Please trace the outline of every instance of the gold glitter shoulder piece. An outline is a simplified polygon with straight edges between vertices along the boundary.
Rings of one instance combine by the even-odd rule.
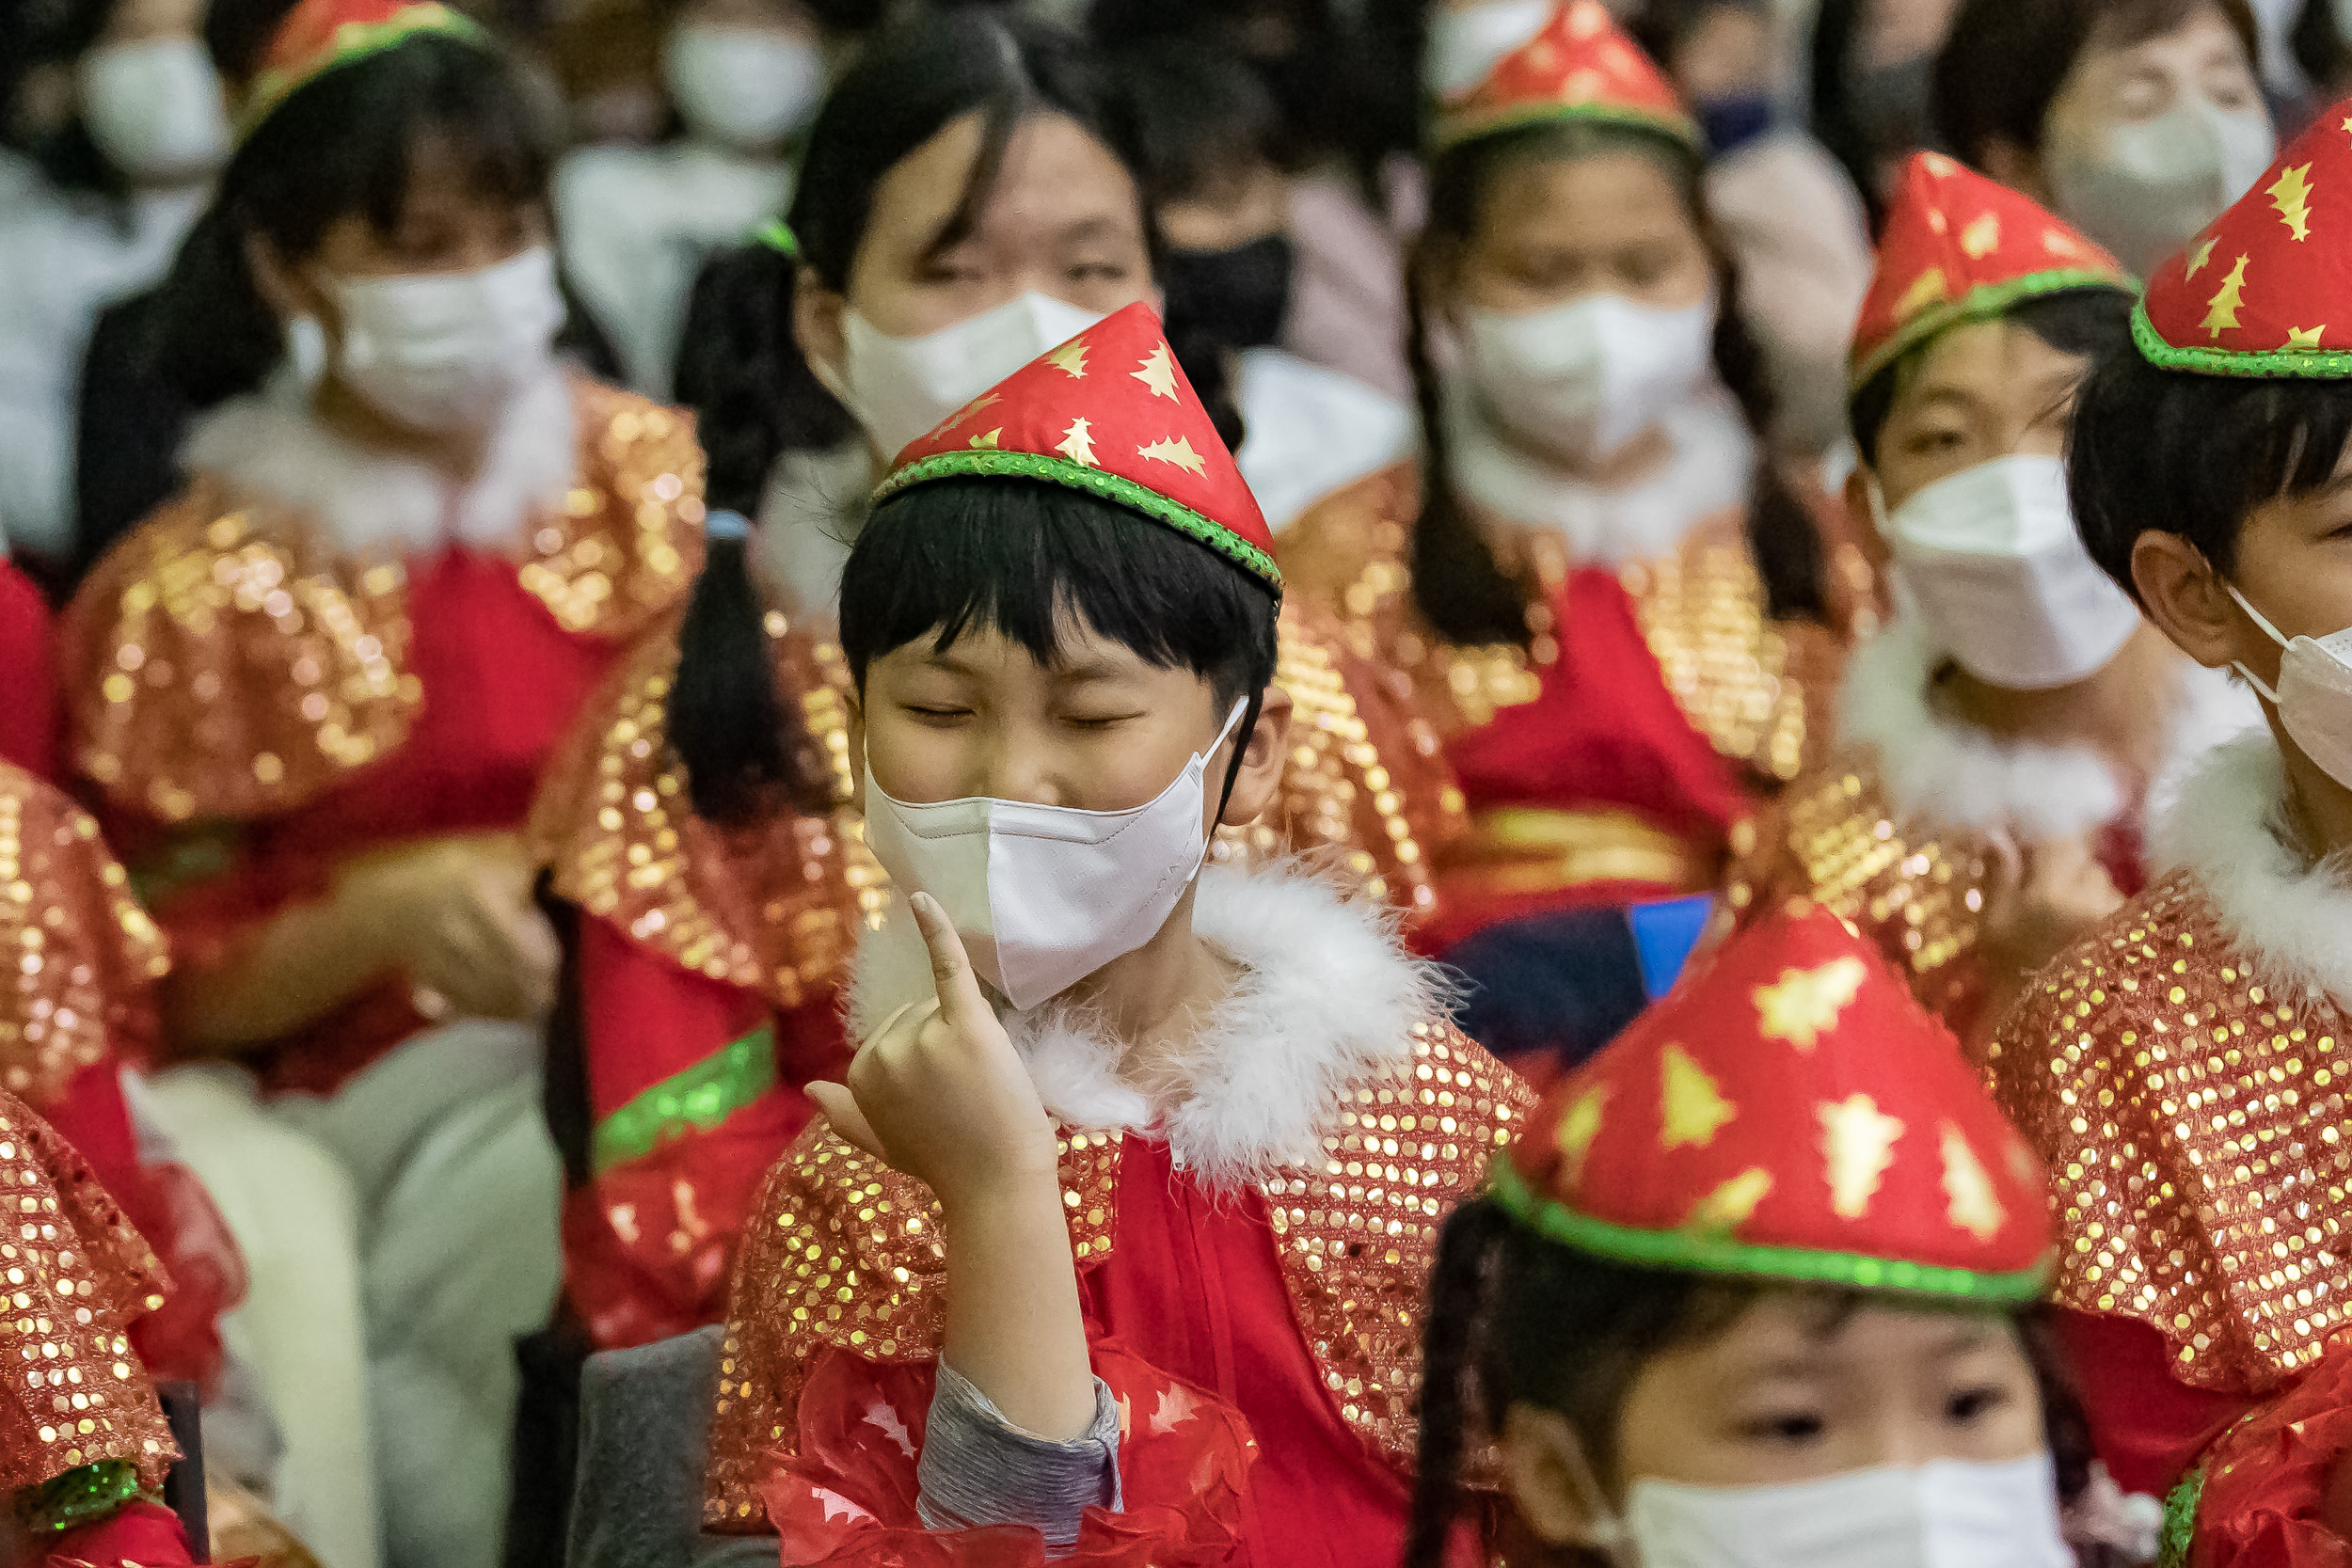
[[[234,506],[219,482],[201,477],[103,560],[80,588],[65,618],[60,649],[76,766],[126,809],[173,824],[197,818],[262,816],[291,810],[405,741],[421,699],[420,683],[404,670],[410,632],[405,570],[397,563],[361,564],[334,558],[309,530],[269,527],[258,510]]]
[[[756,826],[729,831],[705,821],[691,809],[685,769],[667,743],[667,702],[679,654],[675,622],[651,630],[584,708],[542,783],[529,828],[533,855],[553,872],[554,891],[694,973],[765,993],[781,1007],[795,1007],[841,978],[862,923],[879,922],[890,897],[885,875],[865,848],[857,815],[848,807],[847,667],[837,647],[771,616],[768,624],[780,700],[800,704],[810,744],[823,750],[841,806],[824,817],[780,810]]]
[[[576,480],[561,506],[532,521],[518,578],[567,630],[626,640],[679,604],[699,572],[703,557],[704,463],[689,414],[580,376],[573,381],[580,443]]]
[[[117,1034],[145,1037],[155,1027],[151,987],[169,968],[163,935],[130,895],[124,871],[101,841],[97,823],[56,790],[14,766],[0,761],[0,1086],[38,1107],[54,1104],[74,1074],[107,1059]]]
[[[2345,1100],[2347,1021],[2331,1002],[2285,995],[2236,949],[2193,874],[2180,871],[2134,899],[2055,962],[2000,1028],[1987,1073],[1997,1101],[2049,1166],[2059,1237],[2056,1299],[2072,1308],[2140,1320],[2166,1336],[2176,1379],[2195,1386],[2259,1394],[2310,1368],[2352,1306],[2352,1112]]]
[[[0,1494],[40,1485],[76,1467],[115,1460],[135,1465],[146,1488],[157,1489],[178,1450],[126,1331],[134,1318],[159,1306],[169,1287],[157,1259],[74,1149],[23,1102],[0,1093],[0,1275],[5,1275],[7,1306],[0,1319],[0,1360],[12,1369],[7,1396],[0,1396]]]
[[[1988,842],[1969,831],[1938,831],[1897,816],[1874,756],[1867,749],[1851,747],[1795,782],[1759,818],[1734,828],[1733,847],[1738,859],[1726,887],[1726,903],[1737,912],[1777,910],[1792,897],[1821,905],[1859,929],[1909,981],[1914,995],[1966,1043],[1975,1038],[1988,997],[1988,980],[1976,955],[1991,860]]]
[[[1422,1304],[1438,1227],[1448,1212],[1482,1186],[1490,1156],[1518,1133],[1534,1100],[1515,1075],[1446,1023],[1415,1024],[1409,1058],[1386,1079],[1350,1088],[1331,1116],[1321,1165],[1280,1167],[1260,1181],[1290,1303],[1336,1413],[1377,1452],[1401,1469],[1413,1462]],[[797,1401],[806,1367],[823,1350],[843,1350],[873,1361],[929,1361],[938,1354],[946,1269],[938,1206],[928,1191],[844,1143],[819,1120],[769,1175],[737,1263],[714,1412],[705,1510],[706,1528],[755,1533],[768,1528],[757,1486],[772,1454],[795,1444]],[[1121,1133],[1061,1130],[1060,1178],[1074,1258],[1081,1271],[1101,1265],[1115,1247]]]

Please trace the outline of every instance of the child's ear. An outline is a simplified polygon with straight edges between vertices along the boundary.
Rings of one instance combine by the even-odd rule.
[[[1275,801],[1289,752],[1287,738],[1294,709],[1290,693],[1279,684],[1270,684],[1265,689],[1256,723],[1250,733],[1232,791],[1218,820],[1223,826],[1246,826],[1262,816]]]
[[[2243,621],[2218,575],[2197,546],[2174,533],[2146,529],[2135,540],[2131,559],[2132,577],[2145,615],[2187,655],[2208,668],[2222,668],[2242,657]]]
[[[866,757],[862,691],[853,689],[846,694],[847,725],[846,729],[851,775],[851,803],[862,803],[865,798]]]
[[[1580,1483],[1580,1466],[1583,1464],[1579,1438],[1565,1418],[1557,1412],[1517,1402],[1506,1412],[1500,1446],[1505,1482],[1521,1520],[1542,1540],[1555,1547],[1589,1544],[1593,1521]]]

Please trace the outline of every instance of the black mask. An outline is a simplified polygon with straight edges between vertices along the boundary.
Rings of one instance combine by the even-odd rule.
[[[1225,346],[1239,350],[1271,343],[1279,336],[1289,303],[1294,263],[1293,246],[1288,235],[1279,232],[1222,251],[1170,250],[1164,259],[1162,270],[1170,322],[1204,331]]]

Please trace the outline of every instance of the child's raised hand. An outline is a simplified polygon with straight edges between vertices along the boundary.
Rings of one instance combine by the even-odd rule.
[[[1029,1075],[980,990],[959,935],[935,901],[919,892],[908,901],[930,953],[936,997],[899,1008],[860,1046],[842,1085],[812,1083],[807,1090],[841,1137],[930,1187],[946,1209],[1058,1180],[1056,1135]]]

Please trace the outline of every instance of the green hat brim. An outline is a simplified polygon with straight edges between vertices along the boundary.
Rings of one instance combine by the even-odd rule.
[[[1981,285],[1959,297],[1920,311],[1855,366],[1850,375],[1849,393],[1859,390],[1884,369],[1935,337],[1955,326],[2001,317],[2027,300],[2089,289],[2106,289],[2129,295],[2136,291],[2136,280],[2096,269],[2066,268],[2031,273],[2001,283]]]
[[[2131,325],[2134,342],[2143,358],[2159,368],[2215,376],[2333,380],[2352,378],[2352,351],[2319,349],[2275,350],[2246,352],[2173,345],[2162,338],[2147,315],[2144,296],[2134,308]]]

